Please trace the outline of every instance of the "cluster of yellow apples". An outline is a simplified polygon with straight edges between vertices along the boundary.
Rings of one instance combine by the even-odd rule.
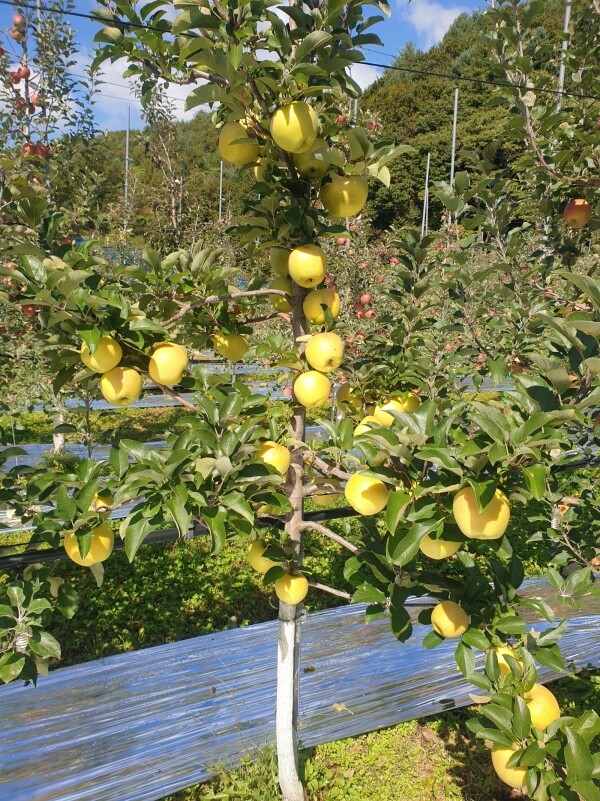
[[[100,338],[95,350],[92,354],[87,344],[82,342],[80,353],[81,360],[88,369],[100,374],[100,389],[103,396],[110,404],[123,407],[131,405],[139,398],[143,385],[143,378],[139,371],[132,367],[120,365],[123,355],[122,347],[114,337],[106,335]],[[188,357],[185,348],[173,342],[163,342],[155,345],[148,363],[148,372],[153,381],[163,386],[172,387],[180,382],[188,366]]]
[[[279,577],[274,583],[275,592],[280,601],[292,605],[299,604],[304,600],[308,592],[308,581],[305,575],[299,570],[294,570]],[[280,564],[262,555],[268,546],[261,540],[254,540],[248,547],[248,560],[251,566],[258,572],[264,574],[271,568]]]
[[[545,731],[550,724],[561,717],[561,711],[558,703],[553,693],[541,684],[537,683],[523,696],[530,714],[531,726]],[[514,753],[521,746],[515,741],[510,747],[500,746],[493,746],[491,752],[492,765],[499,778],[509,786],[518,789],[525,787],[527,768],[519,766],[513,767],[506,765]]]

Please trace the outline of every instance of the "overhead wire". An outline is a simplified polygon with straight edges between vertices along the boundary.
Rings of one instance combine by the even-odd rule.
[[[517,85],[512,83],[439,72],[435,71],[381,64],[364,60],[356,63],[377,68],[427,76],[444,78],[449,80],[476,83],[504,88],[521,89],[531,92],[556,96],[572,97],[579,100],[587,99],[596,101],[600,101],[600,95],[570,92],[565,90],[551,89],[544,87]],[[111,21],[92,14],[54,9],[43,5],[19,2],[19,8],[89,20],[107,27],[139,29],[157,32],[163,35],[172,32],[163,27],[121,20]],[[183,33],[174,35],[192,39],[198,38],[196,34]],[[0,5],[13,6],[12,0],[0,0]],[[396,57],[389,54],[384,54],[392,58]],[[382,52],[374,51],[369,48],[364,48],[373,52]]]

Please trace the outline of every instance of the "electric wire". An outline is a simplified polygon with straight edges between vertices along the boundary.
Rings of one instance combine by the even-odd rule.
[[[488,79],[463,76],[435,71],[381,64],[374,62],[362,61],[356,63],[387,70],[391,70],[427,76],[444,78],[453,81],[461,81],[494,86],[502,88],[521,89],[526,91],[557,96],[571,97],[577,100],[587,99],[596,101],[600,100],[600,95],[580,94],[563,90],[532,86],[526,86]],[[110,21],[94,15],[71,11],[63,11],[36,4],[18,2],[18,6],[23,9],[84,19],[99,23],[106,27],[138,29],[152,31],[165,35],[172,32],[162,27],[122,20]],[[192,39],[198,38],[196,34],[191,34],[183,33],[174,35]],[[0,0],[0,5],[13,6],[12,0]]]

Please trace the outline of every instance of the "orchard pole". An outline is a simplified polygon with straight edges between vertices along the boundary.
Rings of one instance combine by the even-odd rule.
[[[431,152],[429,152],[427,156],[426,169],[425,184],[423,208],[422,214],[421,235],[423,238],[428,232],[428,224],[429,202],[429,185],[430,163]]]
[[[459,91],[457,87],[454,91],[454,100],[453,123],[452,131],[451,154],[450,177],[450,185],[452,189],[454,179],[457,130],[458,102]],[[448,213],[448,222],[451,223],[452,219],[452,213]]]
[[[566,37],[562,43],[560,64],[558,82],[558,95],[557,99],[556,112],[560,112],[562,105],[562,92],[564,87],[565,71],[565,58],[568,48],[568,40]],[[572,0],[566,0],[565,15],[564,19],[563,32],[566,36],[568,33],[571,15],[572,4]]]

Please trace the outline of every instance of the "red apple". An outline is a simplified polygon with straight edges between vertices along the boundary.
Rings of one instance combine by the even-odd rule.
[[[338,237],[336,240],[336,244],[339,246],[344,246],[348,243],[348,239],[344,237]]]
[[[380,285],[381,284],[383,283],[384,279],[385,278],[381,275],[376,278],[376,283]]]
[[[373,131],[374,131],[378,128],[378,123],[374,120],[370,120],[368,124],[367,125],[368,130]]]
[[[374,309],[370,309],[365,312],[365,317],[369,319],[371,319],[375,317],[376,315],[376,313]]]
[[[364,307],[364,305],[362,302],[358,302],[354,304],[354,309],[357,313],[359,311],[363,311]]]
[[[336,283],[334,282],[330,284],[329,287],[333,292],[336,292],[338,288]]]
[[[27,104],[25,100],[20,97],[16,100],[15,105],[17,111],[23,111],[27,108]]]
[[[37,144],[35,148],[35,151],[37,156],[42,158],[47,159],[49,155],[49,152],[48,147],[42,144]]]
[[[25,22],[25,21],[24,17],[20,14],[15,14],[13,17],[12,22],[15,27],[20,27],[24,26]]]
[[[18,68],[17,73],[20,78],[26,80],[30,78],[31,74],[29,67],[25,65],[22,65]]]
[[[19,43],[23,42],[25,39],[25,34],[21,31],[17,29],[12,29],[10,33],[11,38],[15,41]]]
[[[362,319],[365,315],[363,311],[359,310],[360,311],[357,311],[355,316],[356,316],[357,319]]]
[[[585,226],[591,218],[592,212],[592,208],[590,204],[587,200],[579,198],[570,200],[567,204],[564,210],[563,215],[564,222],[568,227],[577,229]]]
[[[17,266],[15,262],[10,260],[8,261],[6,261],[5,265],[7,269],[16,269]]]
[[[339,114],[337,117],[337,122],[340,126],[341,125],[345,124],[346,120],[345,116],[343,114]]]
[[[22,307],[22,313],[27,316],[30,316],[36,313],[36,306],[31,304],[27,304]]]
[[[390,259],[390,263],[395,266],[399,265],[400,264],[400,260],[397,257],[393,256]]]
[[[365,305],[370,303],[372,299],[372,295],[371,294],[367,292],[368,293],[363,293],[360,297],[360,302]]]
[[[287,386],[282,389],[282,394],[286,397],[291,397],[293,393],[293,390],[291,386]]]
[[[12,85],[17,85],[20,83],[21,79],[18,73],[19,72],[14,71],[9,73],[9,81],[10,81]]]
[[[0,58],[5,55],[5,50],[1,45],[0,48]]]
[[[452,343],[448,342],[447,342],[444,347],[444,351],[449,352],[450,352],[453,350],[454,346]]]
[[[22,150],[23,154],[27,157],[31,157],[37,155],[37,150],[36,145],[30,142],[28,142],[23,145]]]
[[[363,261],[364,262],[360,262],[358,266],[359,266],[360,269],[367,269],[368,265],[367,263]]]
[[[30,103],[34,106],[39,108],[42,104],[40,96],[36,93],[35,93],[30,96]]]

